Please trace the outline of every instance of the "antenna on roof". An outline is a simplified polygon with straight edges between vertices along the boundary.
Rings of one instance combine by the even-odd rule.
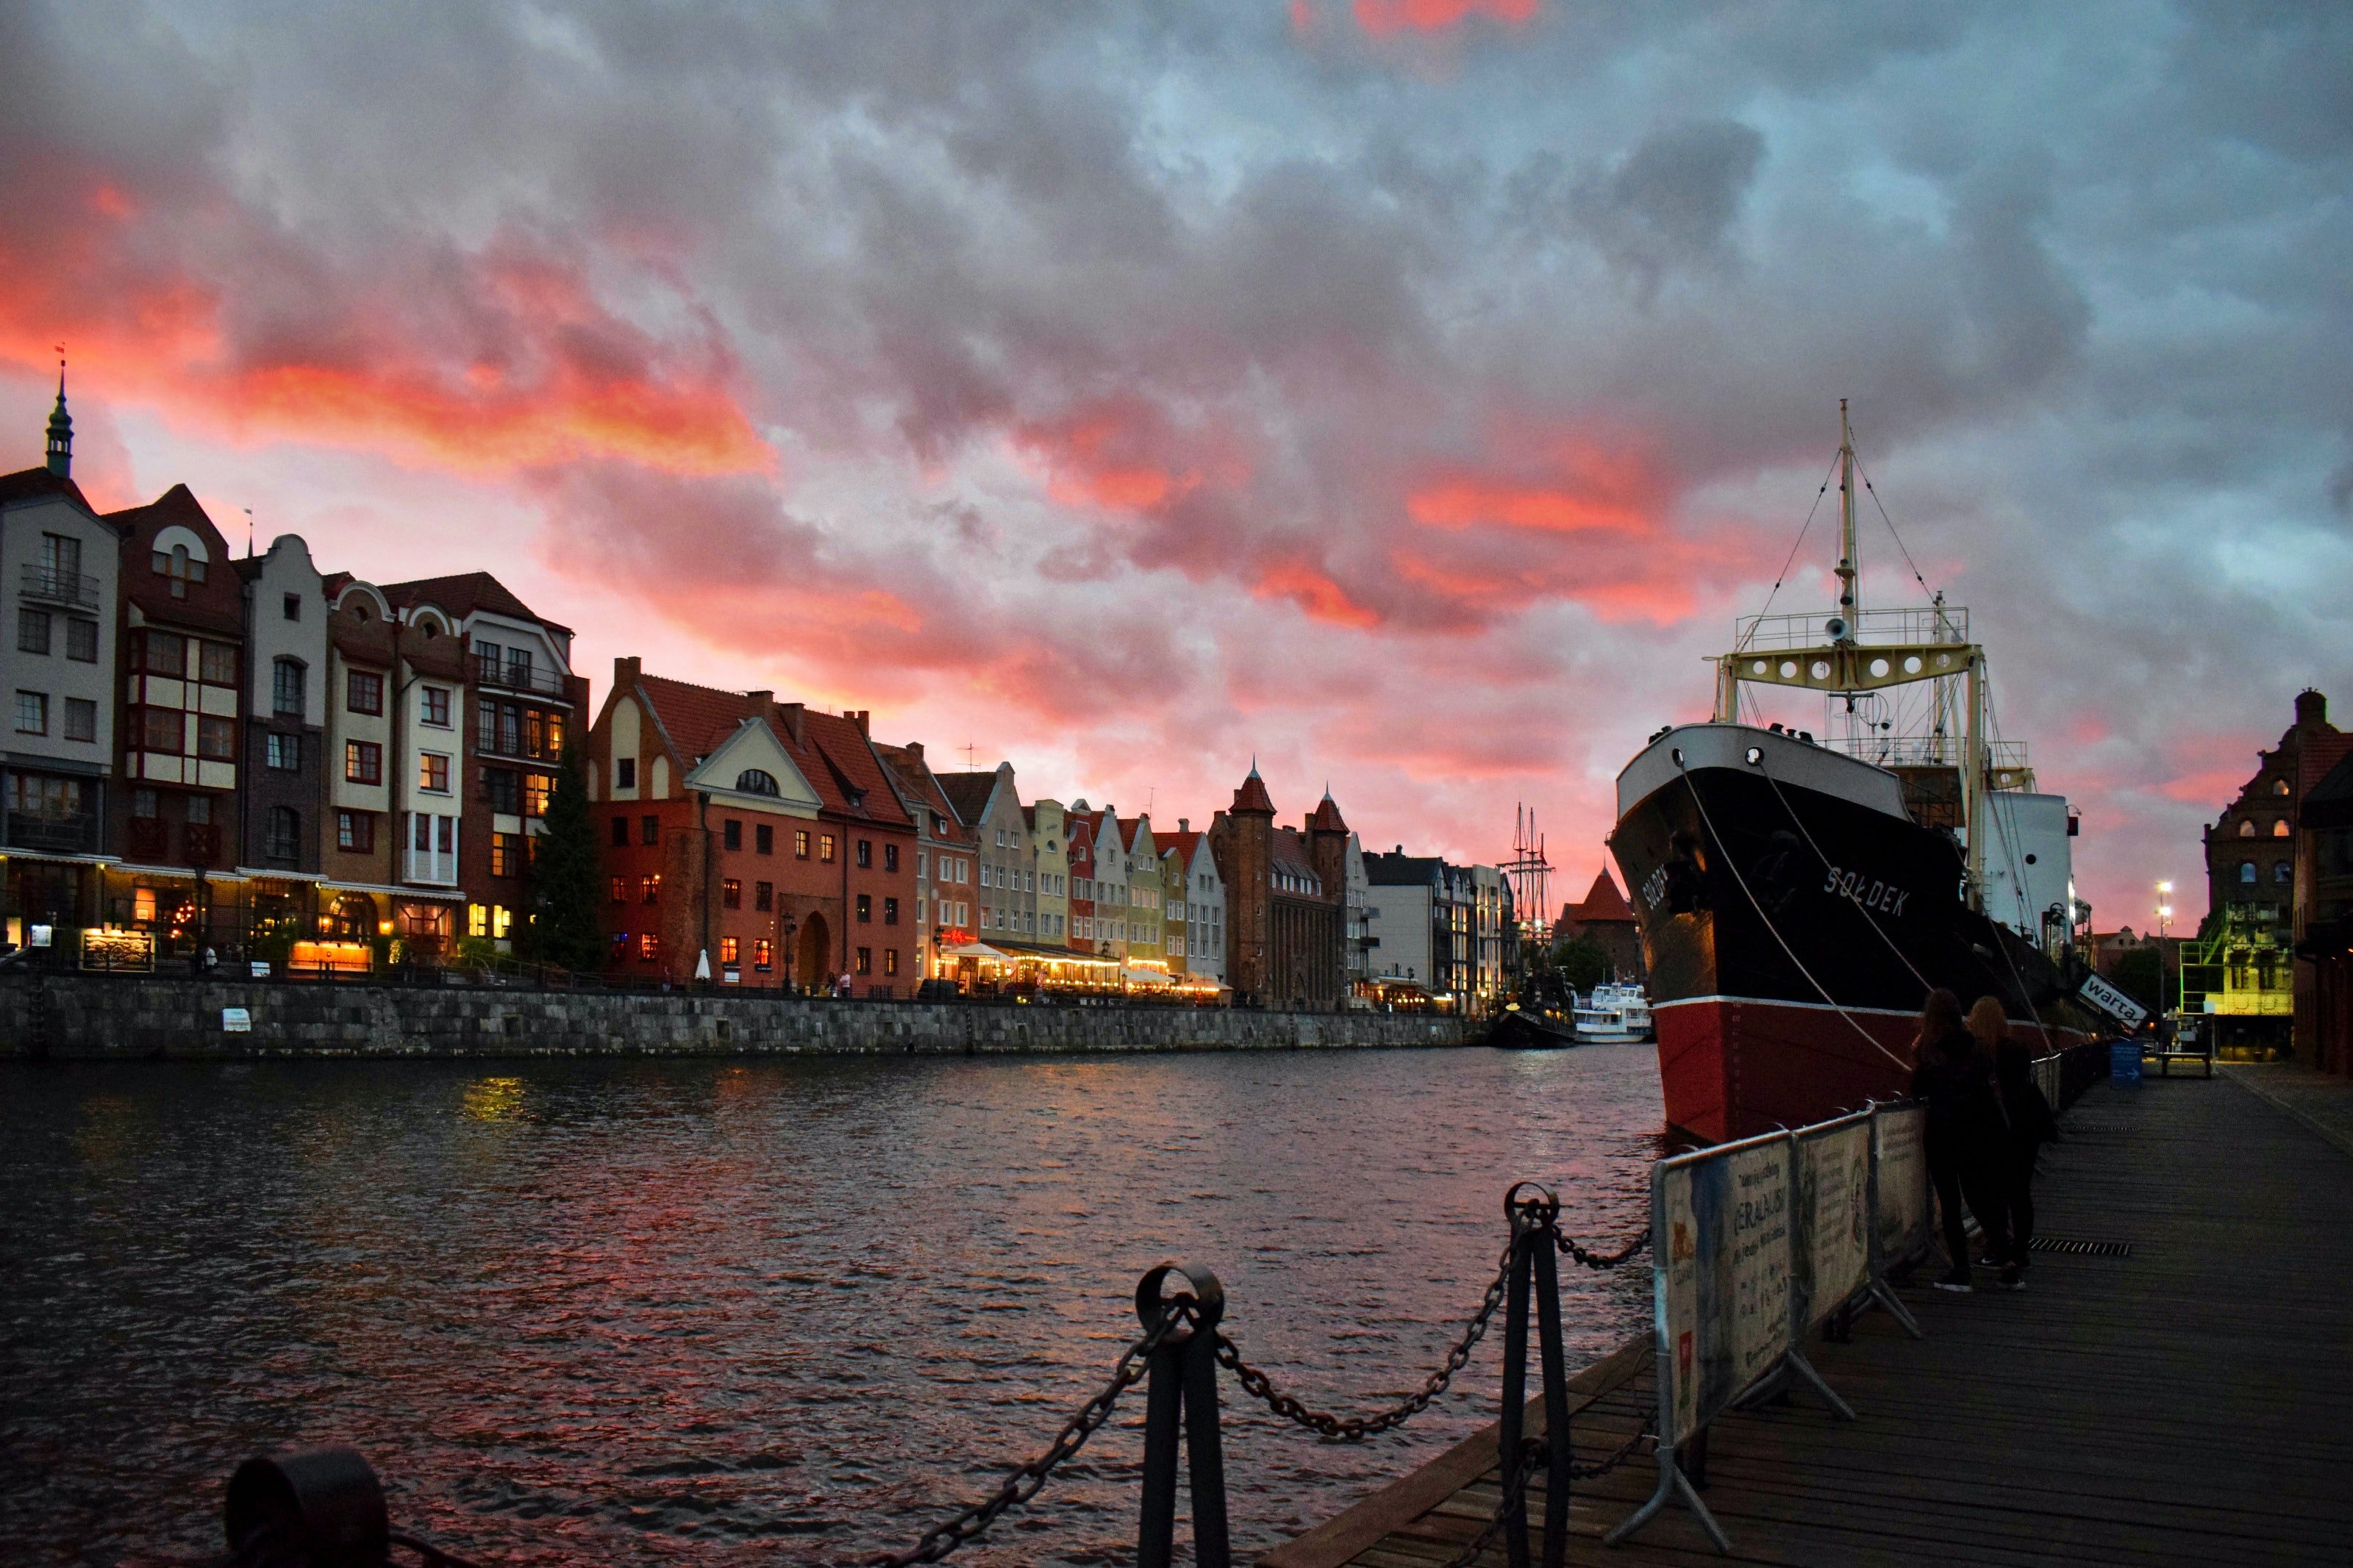
[[[975,757],[976,748],[975,743],[968,742],[961,748],[966,752],[967,772],[975,771],[976,767]]]
[[[253,511],[249,506],[243,509],[248,526],[248,558],[251,559],[256,555]]]

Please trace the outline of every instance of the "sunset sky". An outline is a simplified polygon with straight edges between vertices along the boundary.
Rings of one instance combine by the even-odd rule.
[[[1557,0],[1204,0],[1149,7],[1039,4],[139,5],[78,0],[0,7],[0,467],[37,464],[59,342],[69,353],[79,479],[107,507],[188,482],[226,532],[302,533],[322,564],[382,580],[485,568],[567,625],[600,701],[616,654],[681,678],[874,711],[878,737],[1018,765],[1024,791],[1206,819],[1256,757],[1286,819],[1331,788],[1367,845],[1500,859],[1520,800],[1537,806],[1569,898],[1598,868],[1617,769],[1658,724],[1707,714],[1710,654],[1766,596],[1815,500],[1850,397],[1864,463],[1926,580],[1971,610],[1992,654],[2002,728],[2085,813],[2077,874],[2102,928],[2147,922],[2156,877],[2184,882],[2183,924],[2202,910],[2198,834],[2314,684],[2353,711],[2353,6],[1571,4]],[[1865,604],[1921,598],[1885,529],[1867,509]],[[1831,600],[1826,504],[1776,609]]]

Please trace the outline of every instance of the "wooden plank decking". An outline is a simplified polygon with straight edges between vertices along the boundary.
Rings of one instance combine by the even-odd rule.
[[[2039,1255],[2024,1293],[1905,1291],[1930,1337],[1915,1343],[1874,1313],[1846,1344],[1815,1344],[1809,1356],[1859,1414],[1849,1425],[1802,1404],[1721,1417],[1711,1432],[1707,1502],[1734,1541],[1734,1562],[1794,1565],[2138,1563],[2353,1563],[2353,1160],[2306,1125],[2225,1077],[2095,1087],[2072,1112],[2036,1189],[2043,1236],[2129,1242],[2129,1258]],[[1492,1429],[1258,1561],[1261,1568],[1431,1568],[1449,1562],[1491,1519],[1497,1494]],[[1579,1487],[1573,1500],[1571,1562],[1631,1568],[1722,1563],[1691,1517],[1672,1504],[1630,1545],[1605,1549],[1598,1537],[1649,1495],[1657,1473],[1647,1457]],[[1646,1348],[1636,1344],[1580,1375],[1573,1429],[1579,1459],[1599,1458],[1648,1423],[1652,1397]]]

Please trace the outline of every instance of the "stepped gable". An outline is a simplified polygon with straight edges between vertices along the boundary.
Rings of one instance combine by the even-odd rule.
[[[382,584],[387,601],[403,609],[419,604],[432,604],[461,620],[481,610],[538,624],[564,636],[572,636],[572,630],[536,614],[487,571]]]

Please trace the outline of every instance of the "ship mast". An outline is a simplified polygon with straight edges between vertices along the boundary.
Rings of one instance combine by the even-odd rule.
[[[1834,641],[1852,644],[1856,638],[1860,607],[1857,588],[1860,570],[1855,503],[1855,458],[1849,419],[1847,398],[1840,399],[1841,442],[1840,452],[1841,528],[1841,557],[1835,571],[1841,584],[1839,621],[1829,629]]]

